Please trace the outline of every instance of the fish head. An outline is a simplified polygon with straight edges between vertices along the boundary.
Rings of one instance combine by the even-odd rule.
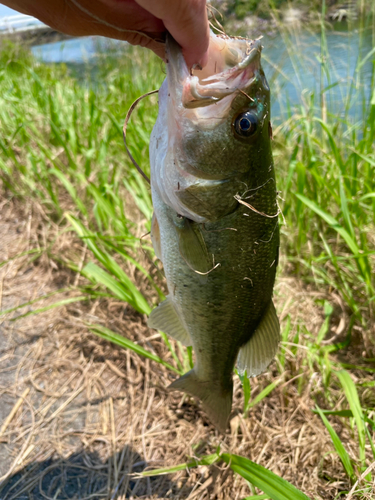
[[[169,36],[167,42],[168,118],[168,127],[171,140],[169,144],[173,157],[177,158],[181,169],[194,174],[196,172],[198,177],[221,178],[238,173],[249,171],[254,165],[254,161],[265,149],[270,140],[270,90],[261,65],[261,41],[217,36],[211,33],[208,63],[203,69],[197,68],[189,71],[178,44]]]
[[[153,190],[171,211],[199,223],[216,221],[237,208],[236,194],[244,189],[244,184],[250,189],[259,186],[273,175],[273,165],[271,149],[270,100],[270,90],[261,65],[261,41],[217,36],[211,32],[208,63],[203,69],[196,68],[191,70],[187,67],[180,47],[171,36],[167,37],[166,49],[167,65],[167,77],[159,92],[159,114],[150,140],[151,185]]]

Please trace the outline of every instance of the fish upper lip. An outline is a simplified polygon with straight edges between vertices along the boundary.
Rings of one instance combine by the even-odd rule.
[[[257,59],[257,65],[260,65],[260,55],[262,47],[259,37],[258,39],[254,40],[248,40],[248,43],[251,43],[251,46],[249,46],[245,57],[239,63],[234,66],[227,69],[217,74],[208,77],[203,79],[202,82],[206,82],[218,80],[229,79],[233,77],[233,74],[235,74],[246,69],[249,65]]]
[[[238,63],[219,72],[207,76],[203,78],[199,78],[199,71],[189,71],[182,56],[181,50],[177,51],[175,45],[170,52],[171,56],[170,64],[175,65],[174,71],[171,71],[176,83],[182,86],[182,105],[186,108],[194,108],[206,106],[219,101],[225,97],[234,93],[248,88],[256,76],[257,71],[260,69],[260,56],[262,48],[260,39],[254,40],[243,40],[246,44],[246,48],[243,52],[244,57]],[[173,41],[169,41],[169,44],[177,44]]]

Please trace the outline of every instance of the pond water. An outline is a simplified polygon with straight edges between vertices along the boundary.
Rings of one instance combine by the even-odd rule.
[[[374,91],[372,78],[375,61],[375,49],[373,45],[373,35],[371,29],[359,30],[355,26],[349,31],[346,23],[335,24],[334,29],[325,33],[326,42],[319,33],[309,31],[304,27],[294,30],[286,36],[279,33],[275,35],[266,34],[263,38],[263,66],[271,88],[273,117],[280,121],[287,115],[288,106],[295,106],[312,100],[318,109],[322,99],[322,90],[327,111],[344,118],[348,116],[353,120],[359,118],[363,111],[363,103],[368,101]],[[94,63],[99,50],[104,51],[109,42],[99,37],[84,37],[61,42],[33,47],[32,51],[39,60],[50,63],[65,62],[79,64]],[[111,51],[115,47],[119,54],[128,48],[126,42],[111,41]]]
[[[286,38],[280,35],[273,37],[264,36],[263,65],[273,93],[272,102],[274,116],[286,116],[288,104],[293,105],[313,100],[315,107],[320,109],[322,95],[324,100],[327,111],[344,118],[349,115],[352,120],[359,118],[363,111],[363,103],[368,102],[374,89],[373,77],[375,62],[375,50],[373,46],[373,36],[371,30],[360,31],[356,29],[349,31],[340,25],[336,27],[342,28],[325,32],[325,41],[320,33],[313,33],[305,31],[297,31]]]

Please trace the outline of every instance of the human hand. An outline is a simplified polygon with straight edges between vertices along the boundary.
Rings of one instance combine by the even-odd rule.
[[[133,45],[140,45],[151,49],[160,57],[165,58],[165,31],[169,31],[182,48],[186,63],[190,67],[196,64],[205,65],[207,61],[207,51],[209,40],[209,29],[206,10],[206,0],[52,0],[0,0],[4,4],[21,12],[34,16],[58,31],[74,36],[98,35],[127,41]]]

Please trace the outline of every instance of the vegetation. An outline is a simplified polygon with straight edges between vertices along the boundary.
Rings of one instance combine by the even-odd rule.
[[[345,478],[340,494],[350,491],[348,498],[371,498],[374,491],[375,432],[373,387],[375,344],[374,318],[375,208],[375,51],[360,55],[351,77],[352,84],[343,99],[343,113],[330,105],[330,94],[337,84],[332,69],[323,25],[321,39],[321,86],[319,94],[306,90],[301,105],[282,107],[282,120],[274,130],[274,149],[284,222],[282,229],[280,276],[293,275],[320,308],[322,320],[317,332],[305,312],[305,321],[296,323],[290,311],[283,312],[281,349],[270,382],[254,397],[248,379],[243,380],[243,418],[257,405],[262,404],[281,382],[292,384],[296,395],[304,393],[315,378],[320,381],[310,395],[332,441],[332,451],[339,456]],[[0,175],[4,197],[35,200],[42,208],[47,224],[57,226],[59,233],[74,232],[87,250],[83,256],[73,248],[63,255],[53,253],[53,240],[41,241],[38,247],[30,251],[30,260],[46,256],[63,268],[68,268],[81,275],[80,295],[71,296],[70,301],[116,299],[127,303],[140,314],[147,314],[163,296],[164,285],[158,273],[149,240],[140,237],[150,229],[152,210],[149,188],[126,156],[122,138],[123,120],[132,102],[143,93],[159,87],[164,77],[162,64],[145,51],[130,48],[120,57],[114,53],[102,54],[95,66],[76,73],[64,65],[47,65],[39,63],[18,46],[4,45],[0,54]],[[308,498],[279,476],[246,458],[218,450],[213,454],[169,468],[143,473],[149,475],[172,473],[185,468],[223,461],[247,480],[254,498]],[[91,332],[162,365],[172,372],[183,373],[192,365],[192,352],[163,337],[170,353],[168,361],[99,324],[89,324]],[[156,97],[142,102],[132,117],[127,141],[135,159],[148,174],[148,137],[157,114]],[[366,62],[373,65],[367,92],[363,91],[361,70]],[[352,436],[357,448],[348,447],[335,428],[335,421]],[[299,55],[290,35],[280,28],[292,61]],[[362,106],[360,116],[351,115],[351,104],[360,98]],[[366,26],[363,17],[361,31],[370,33],[375,47],[375,26]],[[348,319],[343,328],[338,327],[343,317]],[[260,488],[266,495],[257,495],[254,487]],[[55,303],[55,307],[66,304],[64,299]]]
[[[224,19],[232,17],[241,20],[248,16],[255,15],[263,19],[269,19],[274,15],[275,11],[284,11],[289,8],[299,9],[304,13],[305,17],[312,17],[321,12],[322,0],[212,0],[212,5],[224,14]],[[349,0],[345,1],[339,0],[327,0],[325,3],[330,10],[334,11],[341,8],[350,11],[349,17],[356,16],[357,12],[369,12],[373,6],[370,0]]]

